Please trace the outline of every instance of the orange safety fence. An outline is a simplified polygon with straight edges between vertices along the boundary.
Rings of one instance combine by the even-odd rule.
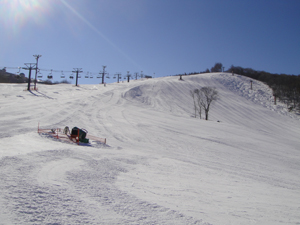
[[[79,144],[79,139],[76,139],[75,137],[75,141],[72,140],[73,138],[63,133],[61,128],[51,129],[41,129],[38,124],[38,133],[42,133],[52,136],[54,138],[64,140],[70,142],[77,142],[75,143]]]

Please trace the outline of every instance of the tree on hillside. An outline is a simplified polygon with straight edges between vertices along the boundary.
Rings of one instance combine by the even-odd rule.
[[[196,118],[197,109],[196,96],[196,92],[195,91],[199,89],[194,89],[196,90],[190,90],[190,94],[193,99],[194,107],[194,117]]]
[[[202,107],[201,103],[202,95],[200,90],[199,89],[195,89],[194,92],[196,96],[197,102],[197,110],[199,114],[199,118],[202,119]]]
[[[215,63],[214,67],[211,68],[211,72],[222,72],[222,67],[223,67],[222,63]]]
[[[193,98],[194,104],[195,116],[196,118],[196,111],[198,111],[200,119],[201,119],[202,109],[204,109],[205,115],[205,119],[208,120],[208,115],[210,108],[212,102],[218,99],[218,93],[216,89],[211,87],[203,87],[200,89],[195,89],[192,91],[190,91],[191,95]]]
[[[210,108],[211,103],[216,100],[218,99],[218,93],[216,89],[211,87],[203,87],[200,89],[201,93],[201,99],[200,103],[203,108],[205,112],[205,119],[208,120],[208,115]]]

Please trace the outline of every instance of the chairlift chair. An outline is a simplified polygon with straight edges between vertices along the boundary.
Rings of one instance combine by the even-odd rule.
[[[51,68],[51,72],[48,74],[47,78],[49,79],[53,79],[52,72],[53,70]]]
[[[41,72],[40,71],[39,69],[38,72],[37,78],[38,76],[38,78],[42,78],[43,76]]]
[[[20,69],[22,68],[18,67],[19,69],[19,70],[16,74],[16,78],[18,79],[22,78],[20,76]]]

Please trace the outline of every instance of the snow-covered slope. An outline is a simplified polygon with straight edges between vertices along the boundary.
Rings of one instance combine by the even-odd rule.
[[[223,73],[219,73],[187,76],[180,82],[177,77],[171,77],[133,81],[129,83],[110,84],[105,87],[100,85],[84,85],[77,87],[70,85],[39,86],[39,91],[27,92],[25,84],[0,84],[0,146],[0,179],[0,224],[295,224],[299,223],[300,171],[300,124],[298,116],[288,113],[281,104],[275,106],[272,101],[271,90],[261,82],[253,81],[253,90],[250,90],[250,78]],[[85,128],[93,135],[107,138],[107,145],[78,146],[57,141],[37,134],[38,121],[43,128],[70,127],[75,126]],[[213,86],[219,91],[220,99],[213,104],[209,116],[209,121],[193,118],[193,101],[188,91],[204,86]]]

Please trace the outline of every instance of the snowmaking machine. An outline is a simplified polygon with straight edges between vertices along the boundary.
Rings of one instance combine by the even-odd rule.
[[[67,142],[76,143],[78,144],[83,143],[87,144],[91,142],[90,141],[100,142],[104,144],[106,144],[106,138],[101,138],[90,135],[89,135],[87,130],[82,128],[75,127],[74,126],[70,132],[70,130],[68,126],[67,126],[63,129],[59,128],[51,129],[41,129],[38,123],[38,133],[41,134],[45,134],[61,140]]]
[[[77,127],[73,127],[71,133],[71,138],[76,138],[74,139],[78,138],[78,141],[84,143],[89,143],[89,139],[86,138],[86,136],[88,132],[88,131],[84,129],[80,129]],[[65,130],[67,128],[66,126]]]

